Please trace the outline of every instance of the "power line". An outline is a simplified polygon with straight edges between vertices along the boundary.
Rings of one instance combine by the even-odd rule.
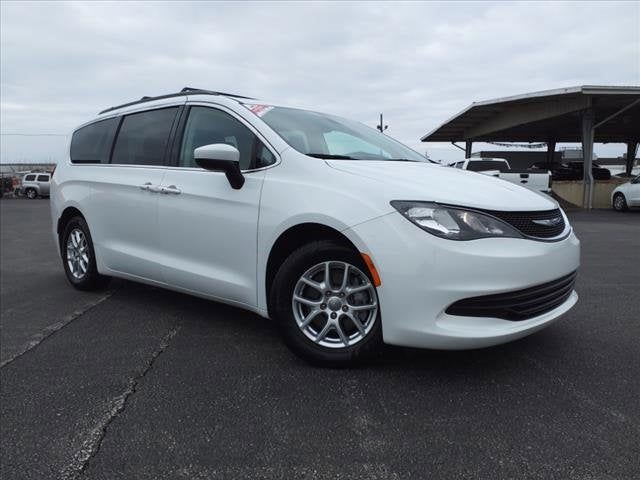
[[[57,136],[64,137],[68,136],[67,134],[45,133],[0,133],[0,135],[5,136]]]

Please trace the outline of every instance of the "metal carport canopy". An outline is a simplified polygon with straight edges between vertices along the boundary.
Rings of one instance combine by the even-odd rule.
[[[556,142],[582,142],[584,161],[584,187],[583,207],[592,208],[594,182],[592,174],[593,143],[627,143],[627,158],[626,173],[630,174],[640,136],[640,86],[579,86],[567,88],[543,91],[473,103],[464,110],[421,138],[422,142],[466,142],[465,156],[471,156],[472,142],[547,142],[547,161],[552,162]]]
[[[537,92],[474,103],[420,139],[424,142],[490,141],[507,142],[582,142],[582,113],[589,111],[593,113],[595,124],[618,112],[640,98],[640,86],[579,86],[573,87]],[[593,141],[605,143],[616,142],[624,143],[640,141],[640,101],[630,108],[595,129]]]

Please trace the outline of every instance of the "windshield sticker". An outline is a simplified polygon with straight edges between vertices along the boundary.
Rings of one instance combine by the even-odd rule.
[[[243,104],[243,105],[256,115],[259,117],[263,116],[274,108],[275,107],[267,105],[251,104]]]

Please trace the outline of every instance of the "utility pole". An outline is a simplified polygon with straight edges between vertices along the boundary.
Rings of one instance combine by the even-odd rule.
[[[380,113],[380,124],[375,127],[382,133],[388,128],[388,125],[384,125],[383,120],[383,115],[384,114]]]

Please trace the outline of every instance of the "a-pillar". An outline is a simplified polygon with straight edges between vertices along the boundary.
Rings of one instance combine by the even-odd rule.
[[[626,169],[626,175],[631,177],[631,173],[635,159],[638,142],[631,141],[627,143]]]
[[[582,141],[583,163],[584,174],[583,179],[584,186],[583,195],[583,208],[591,209],[593,196],[594,182],[592,171],[593,155],[594,133],[594,117],[592,109],[587,109],[582,114]]]

